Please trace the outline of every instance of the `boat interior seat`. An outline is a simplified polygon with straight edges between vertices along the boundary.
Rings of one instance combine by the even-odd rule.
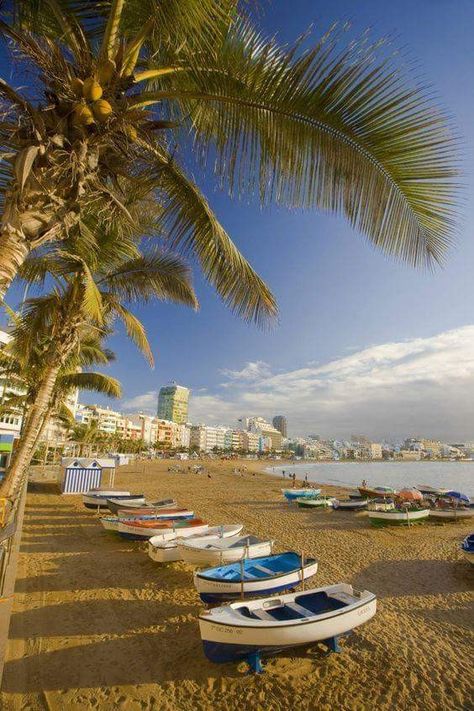
[[[314,614],[321,614],[345,607],[348,603],[337,599],[333,596],[329,596],[325,591],[312,594],[301,595],[294,601],[300,603]]]
[[[252,610],[252,616],[264,621],[274,621],[275,617],[268,612],[262,609],[254,609],[256,610]]]
[[[303,606],[295,602],[286,603],[285,607],[289,608],[297,613],[299,617],[305,617],[314,616],[314,612]]]
[[[273,576],[276,572],[262,565],[258,564],[255,564],[250,567],[264,573],[265,575],[269,575]]]

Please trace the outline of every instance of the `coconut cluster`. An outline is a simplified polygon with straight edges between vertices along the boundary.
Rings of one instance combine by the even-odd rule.
[[[80,101],[74,104],[72,121],[74,125],[82,127],[87,127],[97,123],[104,124],[114,112],[112,106],[107,100],[103,98],[103,87],[110,83],[115,73],[115,64],[110,60],[107,61],[100,64],[97,70],[96,77],[88,77],[84,81],[78,78],[73,79],[72,84],[72,89],[75,95]]]

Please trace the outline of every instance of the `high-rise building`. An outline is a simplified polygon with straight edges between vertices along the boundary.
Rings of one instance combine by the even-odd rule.
[[[287,421],[286,417],[282,415],[274,416],[272,423],[274,428],[280,432],[284,438],[287,438]]]
[[[181,424],[186,423],[188,418],[189,388],[173,384],[160,388],[158,400],[158,408],[157,413],[159,418]]]

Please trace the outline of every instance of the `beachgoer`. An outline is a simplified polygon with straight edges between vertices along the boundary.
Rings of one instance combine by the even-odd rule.
[[[367,488],[368,483],[367,482],[365,479],[362,482],[362,488]]]

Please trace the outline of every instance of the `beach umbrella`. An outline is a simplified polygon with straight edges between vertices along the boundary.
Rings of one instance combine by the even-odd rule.
[[[418,489],[414,488],[404,488],[399,491],[398,497],[406,501],[418,501],[423,499],[423,495]]]
[[[465,494],[461,492],[455,491],[448,491],[443,495],[445,496],[465,502],[469,504],[470,502],[470,497]]]

